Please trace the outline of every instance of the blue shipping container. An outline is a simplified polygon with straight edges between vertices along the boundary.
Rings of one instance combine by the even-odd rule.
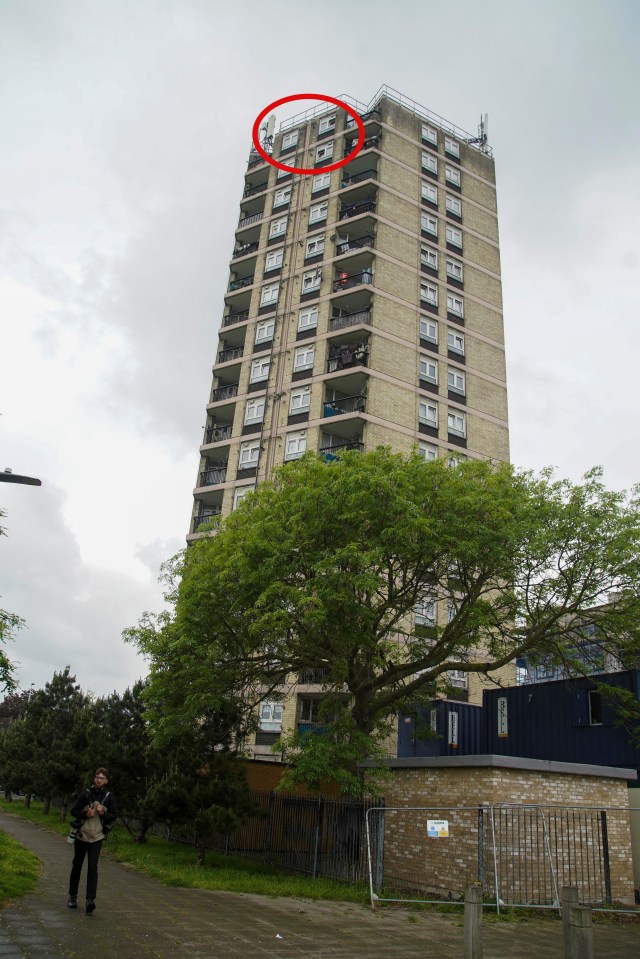
[[[420,708],[414,716],[404,714],[399,716],[397,758],[453,756],[458,755],[474,755],[482,752],[482,718],[483,710],[481,706],[453,700],[436,700],[428,706]]]

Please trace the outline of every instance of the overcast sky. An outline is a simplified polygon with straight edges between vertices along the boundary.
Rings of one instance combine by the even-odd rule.
[[[516,465],[537,468],[550,464],[574,480],[595,463],[605,467],[608,486],[625,489],[640,479],[637,406],[640,302],[638,225],[640,221],[639,4],[633,0],[452,0],[448,3],[326,0],[323,4],[203,0],[0,0],[0,468],[39,476],[43,487],[0,485],[9,536],[0,540],[0,606],[22,615],[29,625],[8,649],[23,687],[40,686],[68,663],[84,688],[100,694],[123,689],[146,671],[143,663],[119,636],[144,610],[160,608],[159,564],[182,547],[187,530],[220,316],[253,120],[269,102],[293,93],[347,94],[367,103],[384,82],[473,133],[481,112],[489,112],[489,137],[496,156],[503,275],[512,457]]]

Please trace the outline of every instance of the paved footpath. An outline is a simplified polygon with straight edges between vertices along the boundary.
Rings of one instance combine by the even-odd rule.
[[[40,857],[44,865],[37,891],[0,910],[0,959],[84,959],[102,955],[116,959],[308,959],[463,959],[462,917],[384,907],[372,910],[366,906],[167,887],[108,858],[107,846],[101,855],[97,910],[92,916],[66,908],[67,886],[72,850],[63,837],[14,816],[0,812],[0,828]],[[486,922],[484,928],[484,959],[563,959],[561,922],[536,921],[504,923]],[[640,924],[595,926],[595,959],[640,959]],[[78,904],[83,907],[82,886]]]

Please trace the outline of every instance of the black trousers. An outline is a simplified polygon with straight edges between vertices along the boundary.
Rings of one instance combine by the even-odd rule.
[[[103,839],[90,843],[76,839],[74,856],[69,883],[69,895],[77,897],[84,858],[88,857],[86,895],[86,899],[96,899],[98,876],[98,863]]]

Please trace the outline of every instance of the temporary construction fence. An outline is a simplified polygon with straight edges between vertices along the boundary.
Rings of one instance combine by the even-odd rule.
[[[462,902],[465,887],[479,882],[486,900],[494,900],[498,911],[502,905],[560,909],[560,891],[564,885],[578,888],[579,902],[597,908],[615,909],[633,905],[633,881],[629,835],[629,808],[603,809],[505,804],[492,806],[424,807],[373,807],[366,812],[368,866],[371,901]]]

